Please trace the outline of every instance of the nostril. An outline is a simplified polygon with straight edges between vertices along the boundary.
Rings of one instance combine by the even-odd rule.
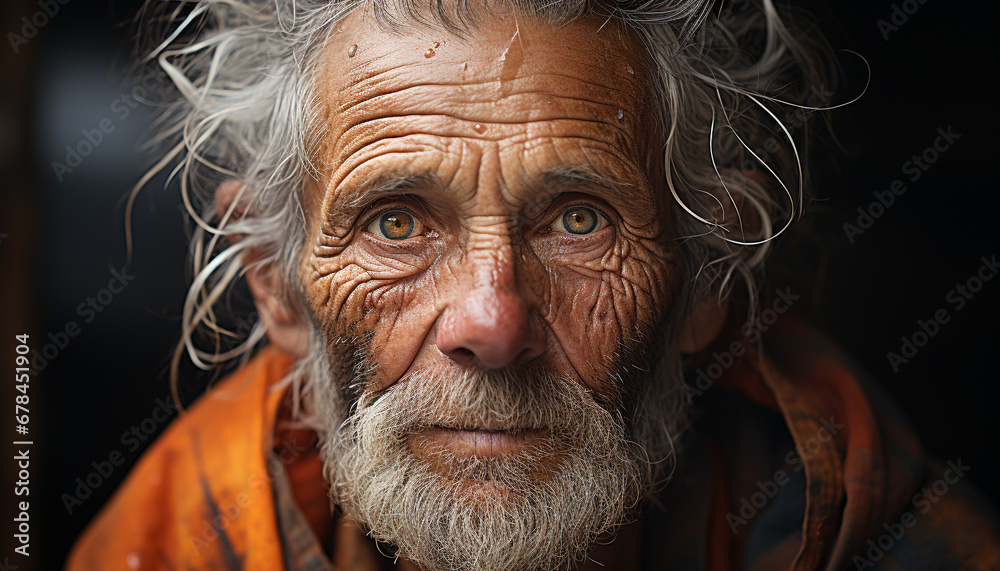
[[[445,353],[449,358],[458,363],[465,366],[472,366],[476,361],[476,353],[468,348],[464,347],[458,347],[445,352]]]
[[[542,350],[539,348],[531,347],[527,347],[520,352],[517,358],[517,361],[522,362],[527,362],[532,360],[542,354]]]

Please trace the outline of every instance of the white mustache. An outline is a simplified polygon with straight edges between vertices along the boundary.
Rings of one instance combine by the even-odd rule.
[[[580,416],[588,407],[580,403],[595,401],[590,391],[570,379],[538,370],[506,371],[482,370],[443,375],[425,372],[410,374],[379,394],[364,394],[353,417],[364,410],[384,419],[400,436],[434,426],[461,430],[502,431],[517,432],[530,431],[565,432],[567,427],[580,423]]]

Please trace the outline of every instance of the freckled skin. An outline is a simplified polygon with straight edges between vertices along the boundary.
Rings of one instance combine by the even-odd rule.
[[[605,388],[613,354],[623,336],[661,321],[679,287],[681,261],[667,221],[662,176],[649,170],[662,144],[654,126],[648,68],[637,39],[602,18],[583,19],[558,29],[519,16],[489,21],[468,41],[431,28],[397,34],[381,31],[359,12],[342,23],[325,46],[317,93],[327,132],[317,158],[322,177],[306,187],[308,245],[300,269],[309,308],[329,337],[372,333],[371,360],[376,366],[370,392],[389,387],[410,371],[427,370],[445,374],[463,367],[499,368],[529,362],[570,377],[592,389]],[[589,234],[573,235],[559,225],[566,209],[582,204],[600,213],[600,224]],[[379,215],[401,210],[412,215],[415,226],[407,239],[393,241],[377,234]],[[364,191],[373,178],[386,174],[424,177],[395,193],[370,197]],[[589,169],[611,183],[597,184],[554,183],[546,174],[559,169]]]

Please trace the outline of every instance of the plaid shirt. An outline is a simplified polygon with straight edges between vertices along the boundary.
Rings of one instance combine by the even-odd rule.
[[[957,458],[942,464],[928,459],[897,410],[820,334],[794,318],[784,317],[768,329],[761,346],[748,346],[737,334],[725,334],[710,351],[711,363],[688,378],[694,416],[673,480],[632,526],[637,551],[631,560],[600,561],[613,570],[709,569],[881,570],[1000,569],[1000,537],[989,506],[964,477],[969,468]],[[328,570],[415,569],[403,560],[394,566],[361,531],[330,512],[314,434],[278,420],[288,416],[288,391],[272,390],[292,364],[289,357],[270,347],[209,393],[175,423],[143,457],[106,507],[79,539],[68,561],[69,570],[166,569]]]

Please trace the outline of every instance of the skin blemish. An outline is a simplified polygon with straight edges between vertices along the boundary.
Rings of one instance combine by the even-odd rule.
[[[424,58],[430,58],[437,54],[433,48],[428,48],[424,53]]]
[[[354,45],[350,46],[347,52],[349,58],[353,58],[357,54],[358,46],[357,44],[352,44]]]

